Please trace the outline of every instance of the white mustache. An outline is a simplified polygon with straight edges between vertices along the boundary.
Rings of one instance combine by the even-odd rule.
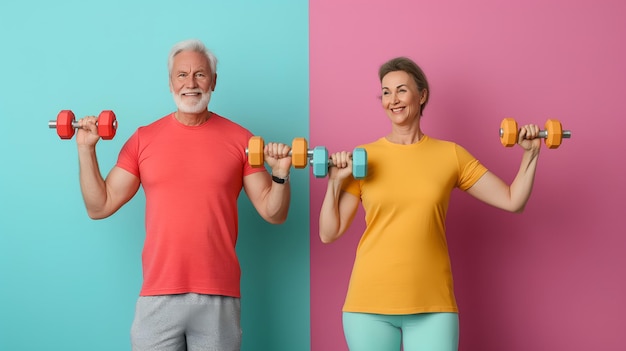
[[[191,94],[197,93],[198,94],[204,94],[204,92],[202,90],[198,89],[197,90],[193,90],[181,92],[180,95]]]

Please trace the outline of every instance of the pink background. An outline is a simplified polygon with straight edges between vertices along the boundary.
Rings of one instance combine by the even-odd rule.
[[[311,145],[326,145],[330,151],[351,150],[355,145],[375,140],[389,132],[389,124],[378,99],[380,88],[377,76],[378,65],[395,56],[408,55],[424,68],[431,84],[431,98],[424,115],[423,128],[428,135],[462,144],[495,173],[510,183],[518,169],[521,150],[501,147],[497,131],[503,117],[514,117],[521,123],[544,124],[547,118],[558,118],[574,135],[557,150],[543,149],[532,197],[523,215],[510,214],[485,205],[459,191],[454,192],[448,218],[448,234],[461,322],[460,350],[502,351],[555,350],[625,350],[626,340],[626,229],[625,142],[626,118],[626,3],[620,0],[442,1],[363,1],[311,0],[310,5],[310,133]],[[327,180],[311,178],[311,335],[313,351],[346,350],[341,323],[341,310],[357,242],[364,227],[361,211],[349,232],[334,244],[322,245],[317,236],[319,211]]]

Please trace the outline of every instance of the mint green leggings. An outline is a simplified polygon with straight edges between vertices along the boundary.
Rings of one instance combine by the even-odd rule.
[[[390,315],[344,312],[343,317],[344,334],[350,351],[400,351],[401,344],[404,351],[458,351],[459,323],[457,313],[425,313],[406,315]]]

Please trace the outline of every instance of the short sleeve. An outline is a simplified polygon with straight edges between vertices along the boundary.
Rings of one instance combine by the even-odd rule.
[[[361,197],[361,181],[356,179],[352,177],[349,177],[342,185],[342,190],[351,194],[359,198]]]
[[[116,166],[121,168],[125,170],[138,177],[140,177],[139,166],[139,142],[138,129],[127,141],[122,148],[118,156]]]
[[[460,189],[464,191],[472,187],[488,170],[485,166],[465,149],[457,144],[456,146],[456,151],[458,163],[459,175],[457,186]]]

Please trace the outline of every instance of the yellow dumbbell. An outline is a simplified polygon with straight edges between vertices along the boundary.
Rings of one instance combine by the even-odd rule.
[[[305,168],[308,163],[308,146],[305,138],[293,138],[292,147],[289,154],[292,158],[292,165],[296,168]],[[248,162],[253,167],[261,167],[264,163],[264,141],[262,137],[258,136],[254,136],[249,139],[248,147],[246,151],[248,155]]]
[[[555,119],[548,119],[545,124],[545,130],[539,131],[538,138],[544,138],[546,146],[550,149],[558,148],[561,144],[563,138],[571,138],[571,131],[562,129],[561,123]],[[504,118],[500,127],[500,139],[503,146],[510,147],[516,144],[519,136],[519,130],[517,122],[512,118]]]

